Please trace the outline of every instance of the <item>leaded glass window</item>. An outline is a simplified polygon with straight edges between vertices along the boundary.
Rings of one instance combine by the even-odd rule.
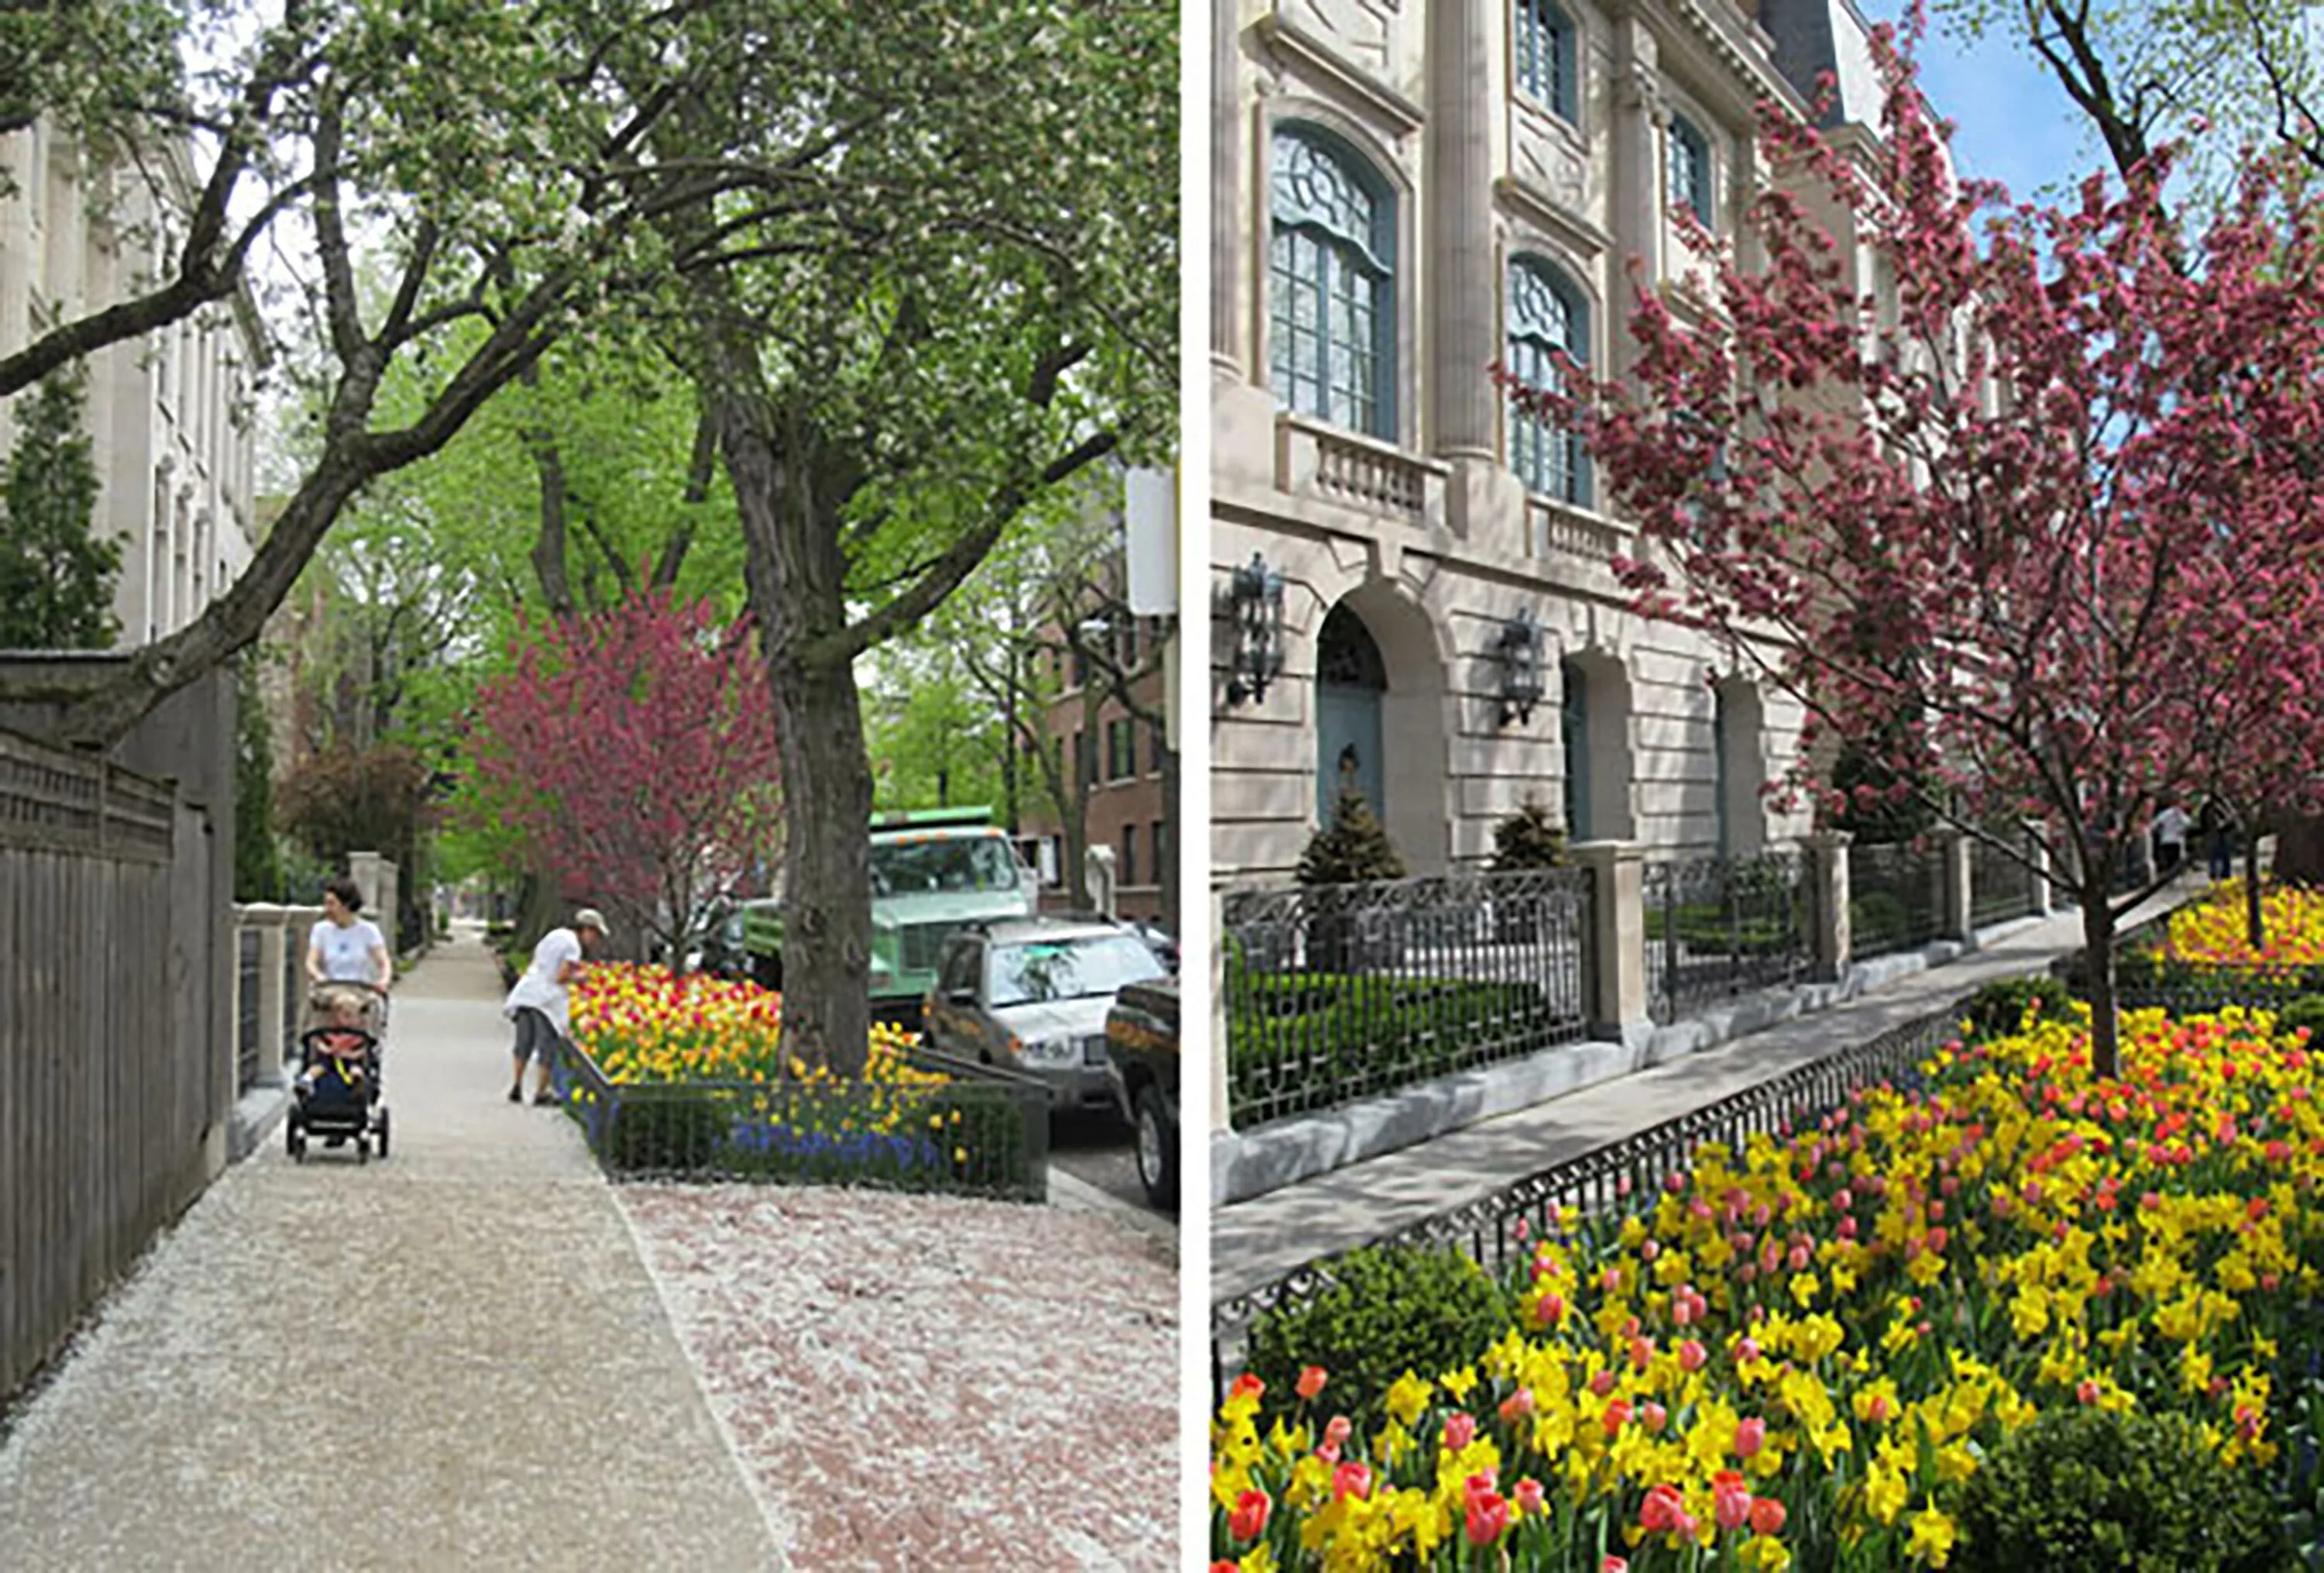
[[[1511,264],[1508,282],[1508,365],[1522,385],[1539,388],[1556,385],[1561,375],[1557,363],[1561,355],[1585,367],[1589,361],[1589,319],[1586,300],[1558,270],[1537,258],[1519,258]],[[1590,468],[1579,436],[1533,414],[1513,407],[1510,419],[1509,463],[1526,488],[1582,507],[1591,504]]]
[[[1515,70],[1517,88],[1569,122],[1577,121],[1577,32],[1555,0],[1514,0]]]
[[[1712,222],[1711,161],[1709,143],[1702,132],[1683,116],[1674,116],[1666,139],[1668,203],[1690,211],[1707,227]]]
[[[1284,406],[1371,435],[1393,438],[1394,311],[1392,291],[1395,224],[1392,198],[1372,171],[1334,141],[1306,127],[1285,127],[1273,139],[1269,372],[1277,398]]]

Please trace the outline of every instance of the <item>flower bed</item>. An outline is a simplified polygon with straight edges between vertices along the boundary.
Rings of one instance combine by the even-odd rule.
[[[695,976],[678,979],[658,967],[594,967],[573,992],[571,1055],[559,1083],[602,1162],[621,1175],[872,1184],[1041,1198],[1046,1196],[1047,1089],[1036,1082],[935,1055],[898,1028],[874,1025],[865,1077],[852,1080],[780,1052],[780,996],[756,985]]]
[[[2324,1147],[2304,1032],[2279,1035],[2271,1015],[2232,1011],[2173,1023],[2152,1010],[2124,1018],[2125,1078],[2093,1084],[2087,1072],[2086,1015],[2076,1014],[1936,1054],[1921,1086],[1871,1089],[1810,1130],[1697,1150],[1692,1167],[1624,1217],[1589,1220],[1572,1213],[1500,1291],[1515,1312],[1499,1337],[1394,1382],[1381,1396],[1333,1393],[1330,1370],[1276,1367],[1237,1383],[1213,1425],[1213,1556],[1247,1568],[1495,1566],[1531,1568],[1874,1569],[1946,1566],[1957,1559],[1964,1491],[2005,1439],[2045,1410],[2183,1413],[2212,1450],[2284,1505],[2314,1501],[2315,1295],[2324,1244],[2311,1208]]]
[[[2265,944],[2255,949],[2248,942],[2245,888],[2239,880],[2220,884],[2200,902],[2179,907],[2169,917],[2167,937],[2160,954],[2168,960],[2214,967],[2324,969],[2324,892],[2295,886],[2269,886],[2262,891],[2261,901]]]

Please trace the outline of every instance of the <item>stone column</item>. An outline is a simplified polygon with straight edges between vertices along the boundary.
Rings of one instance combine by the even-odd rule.
[[[1500,350],[1491,217],[1491,116],[1500,102],[1493,93],[1489,61],[1501,8],[1484,0],[1436,0],[1426,8],[1427,109],[1425,216],[1428,269],[1426,344],[1428,448],[1445,458],[1491,461],[1496,458],[1497,401],[1488,368]]]
[[[1644,848],[1628,842],[1596,841],[1576,844],[1571,850],[1575,862],[1591,872],[1591,913],[1584,965],[1591,1035],[1602,1039],[1620,1041],[1644,1034],[1650,1027],[1646,990],[1643,891]]]
[[[1974,939],[1974,925],[1972,913],[1971,847],[1969,838],[1960,831],[1945,829],[1932,833],[1938,855],[1942,937],[1968,943]]]
[[[1211,0],[1212,69],[1210,119],[1210,196],[1212,213],[1210,271],[1211,320],[1210,338],[1213,374],[1228,381],[1240,378],[1244,328],[1238,304],[1243,271],[1250,265],[1254,245],[1250,206],[1245,201],[1242,174],[1248,145],[1240,81],[1241,19],[1240,0]],[[1257,177],[1266,178],[1263,165]]]
[[[1659,88],[1657,45],[1646,23],[1635,14],[1625,14],[1616,22],[1613,77],[1612,177],[1611,217],[1617,258],[1637,256],[1650,284],[1664,279],[1662,188],[1659,131],[1665,118]],[[1637,354],[1627,332],[1617,330],[1607,335],[1616,371],[1628,370]],[[1618,270],[1610,285],[1618,291],[1625,288]]]
[[[240,909],[242,925],[255,930],[259,936],[258,995],[257,1000],[260,1074],[261,1082],[279,1081],[290,1043],[285,1034],[285,987],[290,968],[285,937],[290,910],[272,903],[253,903]]]
[[[1825,982],[1837,981],[1846,974],[1853,955],[1849,911],[1851,900],[1850,833],[1843,831],[1821,831],[1803,838],[1808,859],[1807,887],[1811,902],[1812,943],[1815,979]]]
[[[2050,878],[2050,851],[2039,834],[2042,828],[2037,821],[2027,820],[2023,825],[2024,848],[2034,870],[2033,909],[2034,916],[2047,917],[2056,909]]]

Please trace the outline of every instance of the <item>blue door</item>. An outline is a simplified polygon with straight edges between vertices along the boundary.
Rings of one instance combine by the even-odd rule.
[[[1590,789],[1589,722],[1587,700],[1587,679],[1581,668],[1572,662],[1562,663],[1563,702],[1560,717],[1565,781],[1567,831],[1570,842],[1586,841],[1592,837]]]
[[[1317,737],[1317,798],[1319,824],[1329,826],[1343,784],[1354,785],[1377,818],[1386,822],[1382,737],[1382,698],[1387,687],[1383,660],[1360,617],[1342,604],[1328,613],[1319,636],[1316,717]]]

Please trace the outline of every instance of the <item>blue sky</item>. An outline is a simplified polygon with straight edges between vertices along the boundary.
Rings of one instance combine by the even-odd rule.
[[[1964,44],[1941,18],[1933,20],[1922,53],[1923,81],[1938,111],[1959,125],[1952,146],[1957,166],[1971,175],[2003,181],[2015,200],[2034,197],[2045,187],[2059,188],[2079,180],[2100,164],[2100,144],[2055,82],[2029,53],[1996,31],[1973,44]],[[1902,0],[1859,0],[1860,8],[1870,20],[1899,20],[1906,7]]]

